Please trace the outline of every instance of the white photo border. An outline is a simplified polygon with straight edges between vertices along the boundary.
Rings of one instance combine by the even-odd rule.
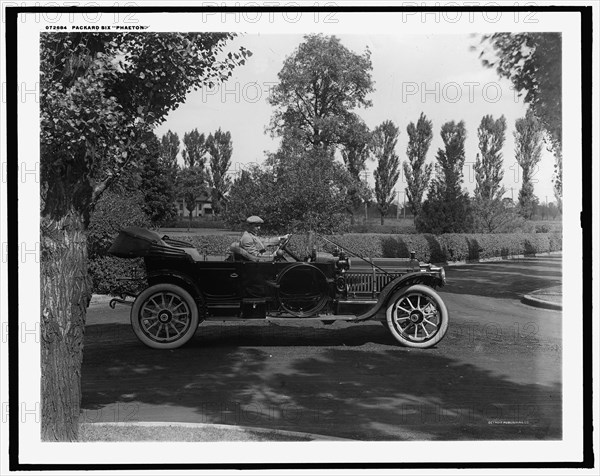
[[[58,464],[86,465],[93,464],[177,464],[217,465],[223,463],[231,465],[286,463],[345,464],[396,463],[400,453],[405,463],[493,463],[508,461],[516,463],[553,463],[582,461],[582,390],[583,320],[573,319],[566,326],[563,320],[563,441],[477,441],[475,453],[472,442],[365,442],[273,443],[160,443],[161,449],[172,448],[177,451],[156,451],[158,443],[41,443],[39,418],[21,420],[18,426],[19,464],[49,465]],[[557,11],[536,10],[537,23],[519,24],[507,18],[494,22],[476,21],[468,25],[475,34],[499,31],[561,31],[563,40],[563,117],[564,157],[569,157],[564,166],[563,261],[563,300],[570,303],[569,315],[587,317],[581,299],[583,285],[581,212],[583,167],[582,148],[581,44],[580,15],[578,11],[562,11],[559,6]],[[240,22],[222,22],[221,16],[211,11],[164,13],[130,9],[139,25],[149,27],[143,31],[199,31],[223,31],[271,33],[310,32],[344,33],[393,31],[402,12],[378,12],[368,9],[359,16],[352,12],[336,11],[336,23],[315,23],[308,15],[293,23],[277,21],[271,23],[249,22],[242,14]],[[60,24],[41,17],[40,21],[18,22],[18,84],[34,84],[39,81],[39,36],[49,26]],[[35,171],[39,164],[39,138],[39,103],[26,101],[18,105],[18,161],[20,170]],[[26,410],[35,413],[40,396],[40,360],[39,343],[19,342],[19,398]],[[18,237],[27,250],[34,250],[39,236],[39,183],[27,180],[18,184]],[[27,329],[35,329],[39,321],[39,262],[29,260],[19,264],[19,321]],[[464,32],[465,25],[444,22],[425,25],[433,34]],[[64,13],[64,24],[90,24],[83,16],[92,14],[71,10]],[[402,32],[423,31],[423,23],[407,15]],[[154,2],[135,2],[153,7]],[[597,153],[597,130],[593,135]],[[430,460],[433,451],[437,456]]]

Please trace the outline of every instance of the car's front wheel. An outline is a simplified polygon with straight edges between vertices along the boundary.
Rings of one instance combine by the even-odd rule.
[[[191,295],[179,286],[165,283],[152,286],[146,289],[138,295],[132,307],[131,314],[131,323],[134,331],[139,340],[150,347],[158,349],[173,349],[182,346],[192,338],[199,324],[198,310],[195,302]]]
[[[386,314],[388,327],[394,337],[402,344],[409,347],[422,348],[430,347],[438,343],[445,336],[448,326],[448,311],[440,296],[430,287],[422,285],[413,285],[398,292],[390,299]]]

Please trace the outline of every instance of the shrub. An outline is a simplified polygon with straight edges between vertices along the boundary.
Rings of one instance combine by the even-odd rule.
[[[506,208],[502,202],[498,201],[473,200],[473,210],[474,222],[473,233],[530,233],[535,231],[532,223],[526,220],[514,209]]]
[[[135,294],[140,291],[145,287],[145,270],[142,259],[124,259],[111,256],[103,256],[90,260],[89,267],[92,283],[93,293],[118,295],[126,293],[131,293]],[[138,276],[140,281],[122,280],[118,278],[133,278]]]
[[[558,232],[559,233],[555,232],[556,233],[551,233],[548,235],[549,239],[550,247],[550,251],[557,251],[562,250],[562,233]]]
[[[107,255],[108,250],[120,230],[128,226],[148,226],[149,221],[143,211],[144,200],[141,193],[121,193],[107,190],[99,201],[90,218],[90,223],[87,236],[89,261],[88,268],[92,283],[92,292],[106,294],[119,294],[125,291],[135,292],[134,284],[130,282],[117,280],[117,277],[131,276],[133,269],[141,267],[142,261],[120,259]]]
[[[108,191],[103,194],[90,218],[87,237],[89,258],[93,259],[97,256],[105,256],[110,246],[120,230],[129,226],[140,226],[144,227],[149,225],[149,221],[143,210],[144,202],[143,195],[140,193],[125,192],[121,194],[112,191]]]
[[[549,227],[547,225],[543,224],[539,225],[535,225],[535,232],[538,233],[548,233],[551,231]]]

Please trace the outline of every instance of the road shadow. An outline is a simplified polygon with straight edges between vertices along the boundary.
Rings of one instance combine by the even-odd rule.
[[[442,288],[443,292],[458,294],[467,294],[499,298],[520,299],[523,295],[539,289],[562,284],[562,258],[558,256],[549,256],[542,258],[526,258],[496,262],[480,263],[446,267],[447,285]]]
[[[561,385],[519,384],[502,375],[444,356],[436,349],[419,350],[397,347],[382,325],[358,325],[345,329],[287,329],[287,325],[270,328],[201,327],[188,345],[172,351],[153,350],[139,343],[126,324],[98,324],[87,329],[82,372],[83,414],[93,415],[112,405],[149,405],[165,409],[165,416],[173,409],[197,422],[273,428],[364,440],[436,439],[559,439],[561,435]],[[330,346],[312,354],[309,347]],[[385,345],[372,345],[376,341]]]

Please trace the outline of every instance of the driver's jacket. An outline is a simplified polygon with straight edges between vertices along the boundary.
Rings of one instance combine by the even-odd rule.
[[[255,256],[260,256],[265,250],[265,246],[261,240],[255,235],[245,230],[239,242],[240,247],[249,253]],[[267,245],[275,245],[279,242],[279,238],[265,238],[264,241]]]

